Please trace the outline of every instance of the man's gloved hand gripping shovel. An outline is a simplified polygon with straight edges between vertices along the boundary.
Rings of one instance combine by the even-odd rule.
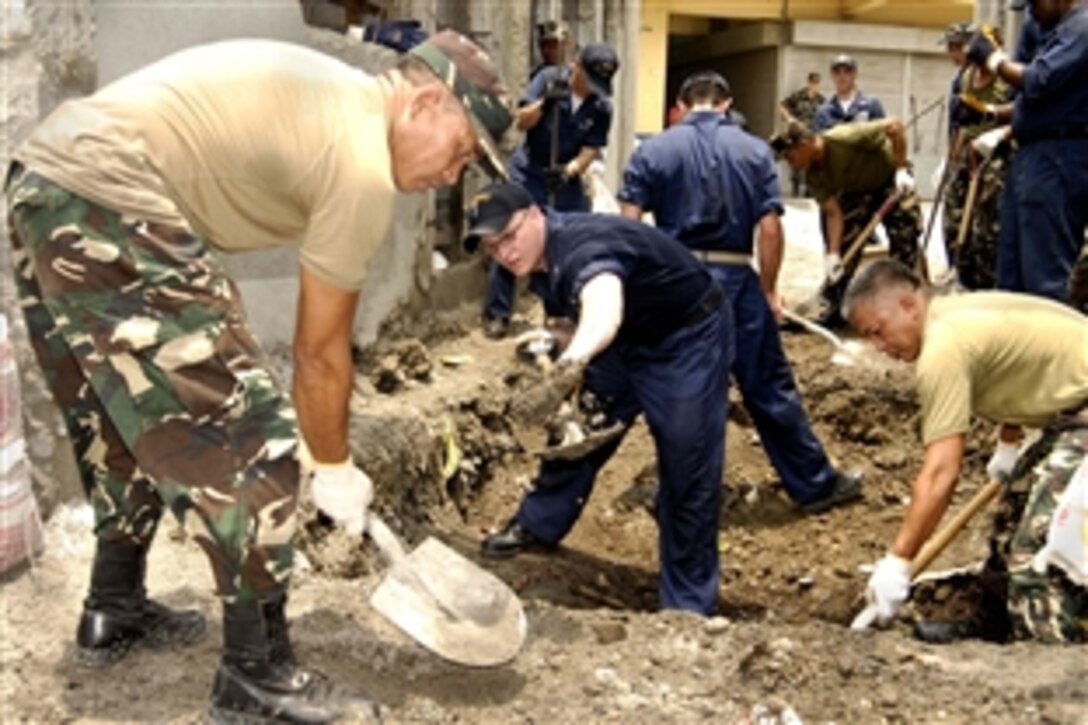
[[[382,519],[367,510],[373,497],[373,487],[368,476],[350,460],[340,464],[314,464],[312,495],[317,507],[344,528],[350,537],[368,535],[380,550],[390,569],[369,600],[373,607],[413,639],[445,659],[469,666],[495,666],[511,660],[521,648],[527,631],[527,622],[520,600],[504,582],[430,536],[410,553]]]
[[[1000,493],[1003,483],[995,479],[990,481],[972,497],[947,525],[933,536],[911,562],[911,581],[916,580],[948,545],[975,515]],[[851,630],[867,630],[878,618],[878,610],[876,604],[870,603],[854,619],[851,624]]]

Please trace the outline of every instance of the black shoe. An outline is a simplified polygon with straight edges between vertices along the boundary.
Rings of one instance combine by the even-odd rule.
[[[920,620],[914,624],[914,635],[916,639],[933,644],[947,644],[967,639],[976,639],[996,643],[1005,643],[1009,641],[1011,629],[1006,617],[986,617],[977,613],[969,618],[961,620]]]
[[[263,601],[223,602],[223,656],[214,680],[209,715],[212,722],[256,724],[269,722],[313,724],[339,721],[373,723],[381,723],[378,706],[367,697],[346,692],[334,685],[322,675],[298,667],[291,651],[287,627],[269,621],[268,617],[279,618],[285,599],[283,591],[268,597]]]
[[[503,339],[507,335],[510,325],[509,319],[505,318],[486,318],[483,324],[483,333],[488,339],[495,340]]]
[[[176,611],[154,601],[146,600],[137,608],[129,612],[109,607],[96,608],[91,603],[85,604],[77,632],[77,658],[83,665],[100,666],[113,663],[121,659],[135,646],[157,649],[173,649],[191,645],[201,639],[206,630],[206,621],[202,614],[194,610]]]
[[[481,552],[485,557],[496,558],[508,558],[528,549],[550,549],[555,547],[544,542],[526,529],[515,518],[510,520],[503,529],[486,537],[481,544]]]
[[[831,491],[827,496],[801,505],[802,510],[809,514],[820,514],[834,507],[860,499],[861,495],[861,487],[865,476],[860,472],[855,471],[848,473],[838,473]]]
[[[252,724],[272,722],[282,723],[317,724],[341,721],[356,723],[381,723],[379,707],[371,699],[346,693],[334,685],[322,675],[286,665],[271,665],[267,662],[255,661],[228,662],[223,660],[216,673],[209,716],[213,723]]]

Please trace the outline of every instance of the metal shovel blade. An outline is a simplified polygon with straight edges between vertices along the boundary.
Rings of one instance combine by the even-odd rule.
[[[432,537],[428,538],[406,556],[395,538],[390,545],[388,526],[372,517],[368,530],[391,564],[391,568],[370,598],[371,605],[410,637],[445,659],[464,665],[483,667],[500,665],[512,659],[522,647],[527,631],[527,622],[521,602],[511,589],[499,579]]]

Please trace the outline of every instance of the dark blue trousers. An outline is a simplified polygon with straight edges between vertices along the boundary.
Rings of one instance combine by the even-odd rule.
[[[735,265],[707,265],[708,269],[725,291],[732,308],[736,333],[736,355],[732,370],[746,409],[754,422],[764,449],[792,499],[804,505],[831,493],[837,474],[811,427],[782,347],[778,325],[762,290],[757,273],[751,267]]]
[[[1037,295],[1068,303],[1068,280],[1084,240],[1085,227],[1088,222],[1088,139],[1054,139],[1036,141],[1019,147],[1008,174],[1000,211],[1001,228],[999,236],[997,282],[1000,289]]]
[[[592,361],[586,372],[585,386],[603,402],[610,417],[630,423],[644,411],[656,448],[660,484],[657,501],[661,571],[659,587],[660,606],[709,614],[716,608],[718,589],[718,560],[717,537],[721,503],[727,397],[728,371],[733,359],[733,330],[729,305],[723,305],[721,313],[673,333],[657,346],[622,346],[619,342]],[[568,533],[578,519],[591,492],[598,471],[617,450],[619,439],[579,460],[543,462],[532,490],[522,502],[516,518],[522,526],[544,541],[557,543]]]
[[[564,186],[556,196],[554,205],[550,205],[542,171],[534,169],[526,171],[512,166],[509,171],[512,181],[523,186],[539,206],[550,206],[559,211],[590,211],[590,203],[586,196],[580,179],[573,179]],[[492,260],[489,264],[487,289],[484,300],[483,315],[485,319],[509,319],[513,311],[516,287],[516,280],[513,274]]]

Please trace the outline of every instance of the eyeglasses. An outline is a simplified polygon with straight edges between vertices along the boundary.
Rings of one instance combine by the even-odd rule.
[[[486,252],[490,254],[495,254],[504,246],[509,242],[515,239],[521,227],[529,216],[528,211],[521,212],[520,220],[510,228],[503,232],[483,241],[482,244]]]

